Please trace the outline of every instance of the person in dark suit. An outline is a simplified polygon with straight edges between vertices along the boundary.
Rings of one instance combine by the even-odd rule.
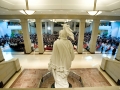
[[[116,50],[115,46],[112,51],[112,55],[115,55]]]
[[[102,45],[101,50],[101,54],[103,51],[104,47]]]

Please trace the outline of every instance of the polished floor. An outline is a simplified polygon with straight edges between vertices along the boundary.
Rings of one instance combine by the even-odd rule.
[[[21,68],[20,72],[16,73],[15,76],[12,77],[10,81],[6,84],[4,88],[9,88],[11,85],[23,70],[24,69],[47,69],[48,67],[48,65],[51,55],[52,52],[50,51],[45,51],[44,54],[38,54],[38,52],[33,52],[30,54],[25,54],[22,52],[3,52],[4,57],[6,61],[7,61],[13,58],[19,58],[20,63],[21,67]],[[103,71],[100,68],[101,62],[103,57],[107,57],[113,59],[111,60],[116,60],[114,59],[115,57],[114,55],[114,57],[110,54],[101,54],[96,52],[96,54],[91,54],[87,52],[85,52],[82,54],[77,54],[77,52],[75,52],[75,57],[72,63],[71,68],[98,68],[98,69],[108,81],[112,86],[116,86],[116,85],[112,79]]]

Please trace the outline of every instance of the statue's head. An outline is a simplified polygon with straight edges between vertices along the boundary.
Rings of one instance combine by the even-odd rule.
[[[66,24],[62,24],[63,28],[63,30],[60,30],[59,33],[59,38],[63,39],[67,39],[67,37],[69,37],[73,40],[74,40],[74,36],[71,29],[70,30],[70,26]]]
[[[59,33],[59,38],[62,39],[67,39],[67,34],[65,30],[60,30]]]

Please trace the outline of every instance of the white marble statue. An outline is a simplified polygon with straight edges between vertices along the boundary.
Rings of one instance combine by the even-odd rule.
[[[71,29],[70,30],[70,26],[66,24],[63,24],[63,30],[60,30],[59,34],[59,38],[54,42],[52,55],[50,60],[50,64],[49,62],[48,67],[49,71],[51,71],[53,75],[55,82],[55,88],[69,88],[69,84],[67,80],[67,77],[69,73],[71,65],[72,60],[73,62],[74,56],[74,51],[73,46],[70,40],[67,39],[67,37],[69,37],[74,40],[74,36]]]

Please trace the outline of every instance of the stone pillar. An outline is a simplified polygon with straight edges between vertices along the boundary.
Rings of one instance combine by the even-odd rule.
[[[47,22],[45,22],[45,34],[47,34]]]
[[[70,27],[73,31],[72,25],[72,21],[70,21]]]
[[[74,30],[72,31],[76,31],[76,22],[74,22]]]
[[[78,42],[77,48],[78,54],[82,54],[83,50],[83,45],[84,37],[85,25],[85,19],[81,19],[79,23],[79,29]]]
[[[4,60],[3,54],[1,48],[0,49],[0,62]]]
[[[21,23],[23,35],[24,43],[25,54],[30,54],[32,50],[31,49],[31,42],[29,33],[28,28],[28,23],[27,19],[21,19]]]
[[[42,27],[42,23],[40,19],[36,19],[36,30],[38,41],[39,54],[43,54],[44,52],[44,47],[43,40]]]
[[[70,24],[70,21],[69,20],[68,24],[71,28]]]
[[[92,29],[91,39],[89,43],[90,53],[94,54],[96,50],[96,44],[98,33],[100,20],[93,20]]]
[[[51,34],[53,34],[54,25],[52,21],[51,24]]]
[[[30,23],[31,23],[29,19],[28,20],[28,30],[31,35],[30,27]]]
[[[118,48],[116,55],[116,58],[115,59],[120,61],[120,42]]]

